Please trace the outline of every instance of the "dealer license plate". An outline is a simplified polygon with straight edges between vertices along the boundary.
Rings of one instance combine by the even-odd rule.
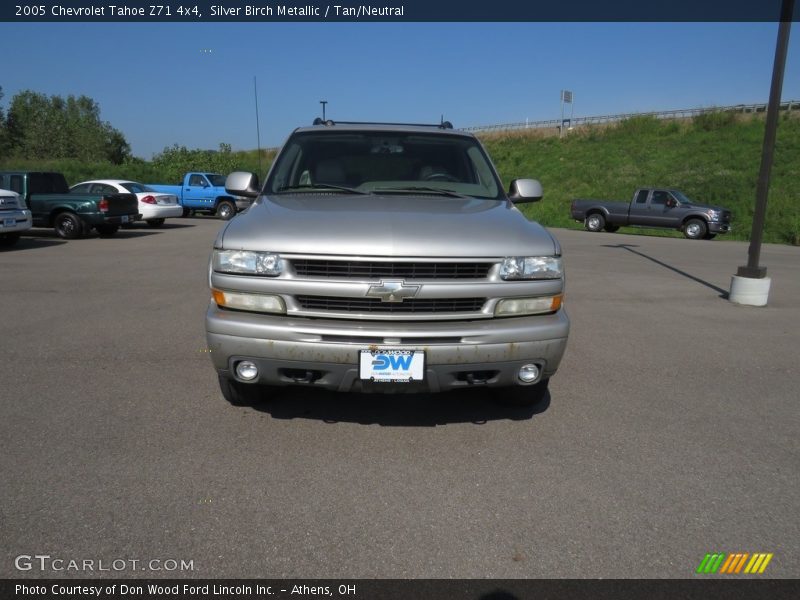
[[[378,349],[376,350],[361,350],[359,365],[360,379],[378,382],[418,382],[424,379],[425,356],[424,351],[416,350],[392,349]]]
[[[127,215],[122,215],[121,218],[121,222],[124,223],[128,223],[129,221],[129,216]]]
[[[16,219],[14,218],[4,218],[2,224],[3,227],[12,227],[16,225]]]

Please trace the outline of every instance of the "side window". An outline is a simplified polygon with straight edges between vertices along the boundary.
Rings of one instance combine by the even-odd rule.
[[[669,194],[665,191],[654,191],[652,197],[651,201],[651,205],[665,205]]]
[[[203,186],[204,184],[204,180],[202,176],[200,175],[192,175],[191,177],[190,175],[189,185],[192,186]]]
[[[83,184],[75,186],[71,189],[71,193],[75,193],[84,194],[88,193],[91,184]]]
[[[649,191],[645,189],[641,189],[637,194],[636,200],[636,204],[644,204],[646,203]]]
[[[10,177],[9,188],[11,190],[21,194],[23,193],[23,177],[19,175],[13,175]]]

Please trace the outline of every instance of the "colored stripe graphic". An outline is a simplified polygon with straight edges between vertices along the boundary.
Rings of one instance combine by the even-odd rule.
[[[762,574],[773,557],[773,553],[736,553],[727,554],[718,552],[719,553],[707,553],[696,570],[696,574]]]
[[[697,568],[696,573],[711,574],[716,573],[720,566],[726,555],[725,553],[716,553],[712,554],[706,554],[703,560]]]

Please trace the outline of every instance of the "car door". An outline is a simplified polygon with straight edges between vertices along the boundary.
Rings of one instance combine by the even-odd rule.
[[[674,227],[673,221],[675,217],[672,211],[677,204],[675,200],[667,190],[653,190],[650,201],[650,210],[649,225],[657,227]]]
[[[195,173],[190,175],[183,190],[184,199],[188,199],[193,207],[201,208],[212,207],[214,199],[211,186],[203,175]]]
[[[650,189],[639,189],[629,207],[629,220],[630,224],[641,225],[645,225],[648,221],[650,209],[647,201],[650,193]]]

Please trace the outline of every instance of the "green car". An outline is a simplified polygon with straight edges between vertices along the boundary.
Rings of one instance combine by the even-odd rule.
[[[3,171],[0,175],[0,188],[16,191],[25,201],[32,214],[33,226],[53,228],[58,236],[65,239],[74,239],[86,236],[94,229],[102,237],[114,235],[122,224],[130,223],[142,217],[138,212],[138,202],[136,196],[130,193],[96,194],[70,193],[64,174],[52,172]]]

